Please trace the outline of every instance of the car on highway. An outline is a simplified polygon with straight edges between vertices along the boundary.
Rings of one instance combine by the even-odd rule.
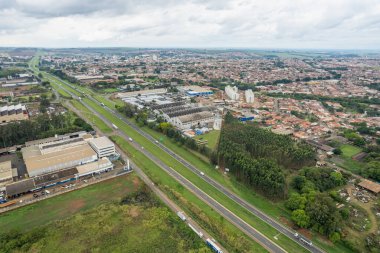
[[[204,172],[200,172],[200,173],[203,177],[205,175]]]

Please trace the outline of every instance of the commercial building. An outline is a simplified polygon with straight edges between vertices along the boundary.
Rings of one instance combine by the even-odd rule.
[[[89,140],[89,142],[90,146],[94,149],[97,154],[99,158],[106,157],[110,156],[115,154],[115,147],[114,143],[105,136],[101,137]]]
[[[232,87],[229,85],[225,87],[225,92],[227,95],[229,99],[234,100],[239,100],[239,96],[238,89],[236,86]]]
[[[25,105],[18,104],[18,105],[5,106],[1,107],[0,108],[0,124],[5,123],[11,122],[12,121],[27,120],[29,117],[28,112]]]
[[[213,93],[210,89],[194,85],[189,85],[191,86],[183,86],[178,89],[182,91],[185,93],[185,94],[191,97],[202,96],[208,96],[213,95]]]

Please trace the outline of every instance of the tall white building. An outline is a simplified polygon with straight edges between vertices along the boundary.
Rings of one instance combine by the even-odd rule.
[[[89,140],[89,143],[90,145],[94,150],[97,154],[99,158],[110,156],[115,154],[115,147],[114,143],[105,136],[97,138],[96,138]]]
[[[247,104],[248,103],[254,103],[254,94],[252,90],[250,89],[249,89],[245,91],[245,96]]]
[[[232,87],[229,85],[225,87],[225,91],[228,97],[232,100],[238,100],[239,98],[238,88],[236,86]]]

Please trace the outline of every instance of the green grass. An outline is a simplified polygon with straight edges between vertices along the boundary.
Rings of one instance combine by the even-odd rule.
[[[101,204],[107,203],[118,202],[127,194],[136,190],[142,183],[135,174],[129,174],[89,186],[84,188],[34,203],[0,215],[0,225],[2,232],[8,231],[14,229],[19,229],[23,231],[29,230],[35,227],[43,225],[51,221],[65,219],[76,213],[90,209]]]
[[[62,221],[49,224],[41,229],[33,234],[33,232],[17,237],[15,235],[12,241],[7,240],[0,247],[0,252],[44,252],[48,253],[53,252],[125,252],[129,253],[140,252],[178,252],[182,253],[189,252],[212,252],[202,240],[183,222],[165,207],[159,206],[129,205],[110,204],[97,207],[83,213],[72,216],[68,219]],[[21,250],[16,250],[21,240],[30,244],[21,244]],[[11,247],[13,251],[7,251]]]
[[[346,144],[342,145],[341,144],[340,148],[342,151],[342,156],[346,158],[353,158],[351,157],[361,152],[363,150],[360,148],[352,145]]]
[[[353,173],[357,174],[361,171],[360,170],[364,165],[363,163],[352,159],[352,155],[353,156],[363,151],[362,150],[362,149],[358,147],[351,145],[346,144],[339,146],[342,151],[342,155],[338,156],[340,157],[335,157],[331,158],[331,161],[342,167],[347,170],[351,171]]]
[[[208,142],[207,146],[211,149],[215,149],[219,139],[220,134],[220,130],[213,130],[205,134],[201,135],[195,137],[195,139],[202,140],[207,140]]]
[[[105,88],[107,89],[102,89],[101,92],[110,93],[118,92],[119,90],[116,88]]]
[[[145,155],[138,151],[131,145],[129,143],[119,136],[112,136],[111,139],[116,142],[118,146],[126,152],[131,159],[135,162],[137,166],[143,170],[156,185],[160,186],[161,189],[167,187],[179,193],[186,199],[200,208],[207,216],[212,217],[216,219],[222,219],[222,217],[215,211],[207,205],[192,193],[180,184],[174,180],[165,172],[152,161],[145,156]],[[227,228],[240,236],[246,237],[241,231],[228,222],[224,223]],[[267,252],[257,243],[251,240],[252,244],[252,252]]]
[[[106,133],[110,133],[113,131],[106,123],[93,113],[86,107],[83,104],[76,100],[69,101],[75,108],[83,113],[88,121],[91,123],[92,123],[97,127],[103,132]]]

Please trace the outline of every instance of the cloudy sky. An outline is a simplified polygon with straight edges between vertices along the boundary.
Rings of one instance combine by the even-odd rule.
[[[380,0],[182,0],[15,0],[0,0],[0,46],[66,47],[97,47],[101,46],[146,47],[215,47],[274,48],[301,48],[380,49]]]

